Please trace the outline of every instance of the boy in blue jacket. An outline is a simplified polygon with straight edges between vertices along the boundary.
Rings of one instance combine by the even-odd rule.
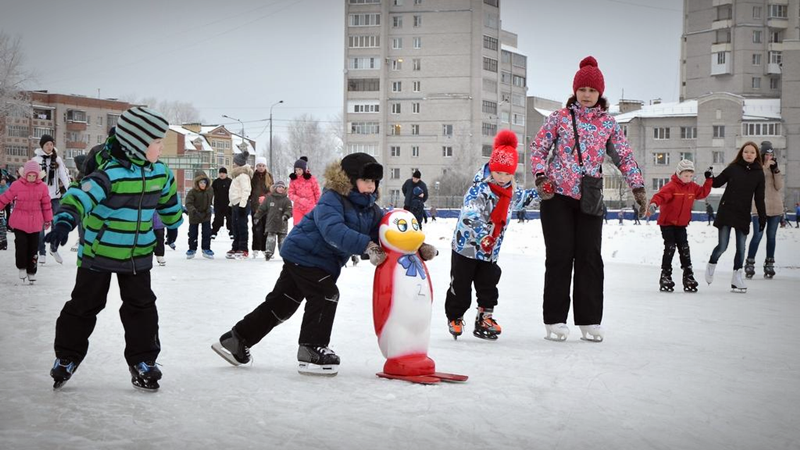
[[[378,228],[384,212],[376,203],[379,183],[383,175],[383,168],[370,154],[354,153],[327,167],[325,174],[325,190],[316,206],[287,236],[280,251],[284,266],[272,291],[261,304],[211,346],[221,356],[234,366],[250,362],[249,348],[256,344],[277,325],[289,319],[298,309],[303,298],[307,302],[301,327],[298,352],[299,372],[317,375],[337,375],[340,358],[328,347],[340,292],[336,285],[341,269],[353,254],[369,254],[371,263],[378,266],[387,257],[378,244]],[[437,250],[428,246],[428,256]]]

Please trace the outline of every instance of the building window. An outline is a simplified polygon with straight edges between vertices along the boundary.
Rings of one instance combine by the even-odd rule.
[[[420,104],[419,102],[415,102],[413,103],[412,104],[412,114],[419,114],[420,112]]]
[[[85,111],[75,110],[68,110],[66,120],[69,122],[87,122],[87,117]]]
[[[379,69],[379,58],[375,57],[361,57],[357,58],[348,58],[348,68],[352,70],[360,70]]]
[[[773,90],[778,90],[780,87],[780,83],[779,78],[770,78],[770,89]]]
[[[501,52],[501,63],[504,64],[510,64],[511,62],[511,54],[509,51],[503,50]]]
[[[512,77],[510,72],[505,71],[501,71],[501,76],[500,80],[501,84],[510,85],[511,83],[511,79]]]
[[[413,37],[413,48],[416,49],[420,49],[422,44],[421,45],[422,40],[421,37]]]
[[[756,66],[760,66],[761,64],[761,59],[762,55],[760,53],[756,53],[752,55],[752,65]]]
[[[486,49],[496,51],[498,48],[498,39],[495,38],[490,36],[484,35],[483,38],[483,47]]]
[[[413,18],[413,26],[416,27],[421,27],[422,25],[422,16],[420,15],[414,15]]]
[[[724,65],[726,61],[726,52],[718,52],[717,55],[717,64],[720,65]]]
[[[781,136],[781,124],[774,122],[772,123],[742,123],[742,136]]]
[[[395,28],[402,28],[403,22],[403,17],[401,16],[392,16],[392,27]]]
[[[352,92],[367,91],[379,91],[380,87],[380,79],[376,78],[364,78],[362,79],[348,79],[348,91]],[[110,122],[108,126],[111,126]]]
[[[348,154],[359,153],[366,153],[372,156],[377,156],[377,144],[348,144]]]
[[[716,30],[716,39],[714,43],[716,44],[725,43],[730,43],[731,41],[731,33],[730,29],[726,28],[724,29],[720,29]]]
[[[754,89],[760,89],[761,87],[761,77],[753,77],[751,83],[751,87]]]
[[[681,139],[696,139],[697,135],[697,128],[695,127],[681,127]]]
[[[30,135],[28,126],[9,125],[5,128],[7,129],[7,133],[9,137],[15,137],[28,138]]]
[[[509,111],[501,111],[500,114],[500,118],[502,123],[509,123],[509,119],[510,115]]]
[[[452,136],[453,134],[453,125],[451,124],[443,124],[442,127],[442,132],[443,136]]]
[[[43,135],[47,134],[52,136],[54,133],[52,128],[46,127],[34,127],[33,132],[33,137],[37,138],[41,138]]]
[[[417,158],[415,157],[419,157],[419,146],[412,146],[411,149],[411,156]]]
[[[657,140],[665,140],[670,139],[670,128],[666,127],[667,128],[654,128],[654,139]]]
[[[401,112],[401,104],[399,103],[392,103],[391,106],[391,113],[394,114],[400,114]]]
[[[489,136],[494,137],[497,133],[497,126],[496,124],[483,122],[482,125],[482,135],[485,136]]]
[[[349,14],[349,26],[353,27],[380,26],[380,13],[369,13],[367,14]]]
[[[392,92],[401,92],[402,90],[402,82],[400,81],[395,81],[393,82],[392,83]]]
[[[379,122],[352,122],[350,128],[351,134],[379,134]]]
[[[393,38],[392,41],[392,48],[395,49],[402,49],[402,38]]]
[[[724,138],[725,136],[725,126],[715,125],[713,127],[713,138]]]
[[[484,0],[484,3],[491,6],[498,7],[499,1],[500,0]]]
[[[402,59],[392,59],[391,62],[391,69],[394,71],[398,71],[402,69]]]
[[[495,59],[490,58],[486,57],[483,57],[483,69],[488,71],[497,73],[497,60]]]
[[[411,134],[414,135],[419,135],[419,124],[412,124],[411,127]]]
[[[423,0],[414,0],[414,5],[417,6],[421,5],[423,4]]]
[[[391,168],[390,171],[390,175],[391,179],[400,179],[400,169],[398,168]]]
[[[656,165],[661,166],[665,166],[670,164],[670,154],[665,152],[655,152],[657,153],[653,153],[653,164]]]
[[[731,5],[721,5],[723,6],[718,6],[717,11],[717,19],[715,20],[728,20],[732,18],[732,10]]]
[[[453,155],[453,147],[451,146],[443,146],[442,149],[443,151],[442,156],[445,157],[452,157]]]
[[[628,137],[628,126],[626,125],[622,125],[621,128],[624,136],[627,137]],[[548,118],[544,118],[545,123],[546,121],[546,119]]]
[[[526,85],[526,78],[521,76],[515,75],[513,77],[513,85],[519,87],[525,87]]]
[[[513,106],[524,107],[525,107],[525,96],[520,94],[513,94],[510,99]]]
[[[419,81],[413,81],[412,84],[412,91],[415,92],[420,92],[421,88],[421,82]]]
[[[761,39],[762,33],[762,31],[760,30],[754,30],[752,39],[753,43],[761,43],[762,41],[762,37]]]
[[[652,180],[652,187],[653,191],[657,191],[659,190],[671,180],[668,178],[655,178],[653,179]]]
[[[417,58],[413,59],[412,60],[412,70],[417,71],[421,70],[421,59]]]
[[[725,152],[723,151],[714,151],[712,152],[713,164],[721,164],[725,163]]]
[[[753,18],[756,19],[760,19],[761,17],[762,11],[762,7],[760,6],[754,6],[753,9]]]
[[[768,54],[770,64],[778,64],[778,65],[782,64],[782,52],[778,51],[770,51]]]
[[[391,136],[392,135],[401,135],[402,125],[398,124],[392,124],[394,125],[390,125]]]
[[[400,157],[400,146],[392,146],[391,145],[390,150],[391,157]]]
[[[784,19],[788,18],[788,5],[770,4],[768,6],[768,18],[780,18]]]
[[[518,113],[514,113],[512,117],[513,121],[513,125],[525,126],[525,115],[523,114]]]
[[[357,104],[353,105],[353,113],[378,113],[380,108],[378,102],[373,104]]]
[[[374,35],[355,35],[348,37],[348,44],[349,48],[378,48],[380,45],[380,36]]]
[[[680,154],[680,158],[681,160],[685,160],[694,161],[694,156],[692,152],[681,152]]]
[[[6,146],[5,150],[7,156],[15,156],[28,157],[28,148],[21,146]]]
[[[484,100],[482,103],[482,112],[484,113],[497,115],[497,103],[495,102]]]
[[[393,0],[394,2],[394,6],[403,6],[403,0]]]
[[[349,3],[352,4],[380,4],[380,0],[349,0]]]

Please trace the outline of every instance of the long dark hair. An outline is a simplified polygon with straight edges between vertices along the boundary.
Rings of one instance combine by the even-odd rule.
[[[598,98],[598,101],[595,107],[600,107],[604,111],[608,111],[608,102],[606,98],[602,96]],[[568,100],[566,104],[568,108],[574,104],[578,104],[577,96],[573,94]]]
[[[759,150],[759,146],[755,142],[749,141],[743,144],[740,148],[735,158],[729,165],[734,165],[744,161],[743,154],[744,147],[751,146],[755,149],[756,153],[756,158],[754,162],[758,164],[759,166],[763,166],[763,160],[761,154]]]

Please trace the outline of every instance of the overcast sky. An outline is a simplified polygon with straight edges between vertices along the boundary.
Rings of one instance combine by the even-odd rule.
[[[343,109],[344,0],[235,0],[223,2],[208,0],[75,0],[55,2],[51,0],[2,0],[0,30],[22,37],[27,66],[37,78],[29,87],[60,93],[119,98],[144,97],[193,102],[206,123],[224,123],[237,130],[240,124],[221,117],[222,113],[246,121],[246,135],[258,139],[258,149],[266,148],[269,134],[267,121],[270,105],[282,99],[285,103],[273,108],[274,134],[283,134],[290,119],[306,112],[325,122]],[[528,94],[563,101],[570,95],[572,79],[582,57],[595,55],[606,81],[606,95],[614,104],[623,94],[628,99],[677,101],[679,93],[679,70],[682,0],[501,0],[502,28],[519,35],[518,49],[528,56]]]

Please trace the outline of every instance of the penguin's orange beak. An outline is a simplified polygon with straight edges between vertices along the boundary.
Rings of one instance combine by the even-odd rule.
[[[394,230],[387,230],[384,237],[389,243],[398,248],[409,253],[414,252],[422,245],[425,237],[424,232],[408,230],[406,232],[402,232]]]

